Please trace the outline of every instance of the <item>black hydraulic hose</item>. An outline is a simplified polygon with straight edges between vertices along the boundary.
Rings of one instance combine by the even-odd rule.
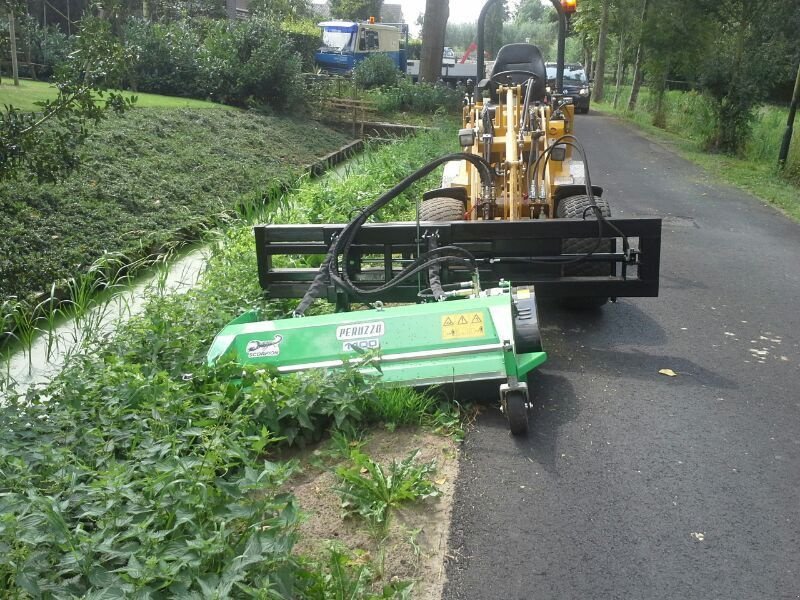
[[[583,218],[586,219],[586,212],[591,209],[594,213],[598,223],[598,234],[595,245],[590,251],[579,257],[562,261],[538,261],[534,258],[529,259],[529,262],[566,265],[584,262],[598,250],[603,241],[603,228],[604,224],[617,233],[623,240],[623,248],[626,254],[629,248],[628,238],[602,214],[594,199],[587,156],[584,148],[578,139],[573,135],[567,134],[555,140],[553,144],[546,148],[536,160],[533,167],[534,187],[538,190],[538,177],[539,163],[542,159],[542,185],[544,185],[544,172],[550,159],[553,149],[560,144],[572,147],[580,154],[583,160],[584,180],[586,194],[589,199],[590,205],[584,213]]]
[[[437,301],[444,298],[445,294],[441,284],[440,275],[440,269],[438,264],[430,267],[428,271],[428,279],[431,292],[433,296]],[[437,247],[437,241],[435,237],[431,236],[428,241],[429,250],[435,250]]]
[[[346,267],[351,246],[358,231],[367,219],[407,189],[415,182],[431,173],[434,169],[448,162],[465,160],[471,163],[477,168],[484,188],[490,187],[493,183],[490,164],[477,155],[465,153],[453,153],[434,160],[416,171],[386,192],[370,205],[361,211],[342,231],[331,246],[318,272],[306,293],[294,311],[294,316],[302,316],[316,299],[322,297],[330,281],[355,296],[366,297],[374,296],[394,287],[401,282],[431,266],[445,262],[454,262],[475,268],[475,260],[470,253],[460,247],[448,246],[435,249],[420,256],[384,285],[368,290],[359,288],[350,280]],[[339,255],[345,266],[343,271],[339,271]],[[451,254],[446,256],[438,256],[447,252]]]

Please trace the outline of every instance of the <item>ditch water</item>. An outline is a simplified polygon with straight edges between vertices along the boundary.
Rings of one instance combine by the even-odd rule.
[[[46,384],[62,370],[67,360],[77,352],[83,351],[88,337],[95,339],[113,334],[120,325],[143,311],[149,298],[154,294],[174,294],[185,293],[197,284],[202,275],[211,252],[211,245],[193,247],[177,255],[172,259],[136,278],[131,283],[100,296],[95,305],[82,316],[61,319],[50,332],[41,333],[33,341],[30,348],[14,348],[7,360],[0,360],[0,406],[6,405],[6,389],[12,389],[14,394],[23,393],[32,386]],[[348,145],[339,154],[326,156],[326,169],[319,177],[341,179],[347,177],[355,164],[364,158],[362,154],[354,154]]]
[[[87,329],[91,330],[92,337],[112,334],[121,323],[142,312],[151,294],[166,294],[185,293],[197,283],[204,270],[210,251],[210,246],[202,246],[189,249],[158,267],[153,268],[120,289],[101,295],[94,306],[80,317],[63,319],[49,332],[36,336],[29,350],[21,348],[15,350],[3,364],[1,378],[13,386],[16,392],[23,392],[31,386],[49,382],[63,367],[68,358],[83,347],[87,337]],[[4,393],[0,387],[0,404],[4,403]]]

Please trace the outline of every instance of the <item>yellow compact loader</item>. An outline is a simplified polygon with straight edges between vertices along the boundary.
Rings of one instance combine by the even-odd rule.
[[[567,14],[575,2],[551,0],[560,16],[557,79],[549,86],[542,52],[532,44],[510,44],[501,48],[491,69],[484,75],[483,29],[486,13],[498,0],[488,0],[478,20],[478,85],[469,85],[464,99],[463,122],[457,136],[463,151],[436,159],[397,184],[360,213],[350,224],[261,226],[255,229],[261,286],[274,298],[303,297],[298,311],[302,313],[314,298],[326,298],[346,310],[351,300],[405,302],[470,294],[478,284],[492,286],[504,282],[535,287],[539,298],[555,298],[572,307],[591,308],[621,296],[658,296],[661,219],[613,219],[601,187],[592,185],[585,150],[573,133],[575,114],[570,98],[558,92],[562,85]],[[442,186],[422,195],[417,222],[367,223],[370,217],[415,182],[445,164]],[[274,255],[326,255],[321,269],[274,267]]]

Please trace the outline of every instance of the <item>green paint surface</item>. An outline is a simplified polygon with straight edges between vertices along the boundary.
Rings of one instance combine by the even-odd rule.
[[[511,322],[511,301],[508,293],[495,296],[388,308],[272,321],[259,321],[256,313],[247,313],[230,323],[216,338],[208,354],[210,364],[222,357],[234,356],[239,363],[272,367],[284,372],[314,368],[335,368],[347,363],[355,365],[364,360],[364,352],[376,358],[363,369],[379,375],[387,382],[420,384],[504,378],[508,376],[523,376],[546,360],[545,352],[515,355],[502,347],[510,336],[510,326],[503,327],[498,321]]]

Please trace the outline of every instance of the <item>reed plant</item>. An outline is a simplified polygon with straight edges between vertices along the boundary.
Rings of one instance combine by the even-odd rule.
[[[64,315],[60,302],[56,295],[56,287],[54,282],[51,286],[49,296],[34,308],[33,313],[41,315],[40,324],[37,328],[39,334],[44,335],[46,339],[45,344],[45,361],[50,362],[54,350],[57,350],[59,343],[59,337],[56,330],[57,323]]]

